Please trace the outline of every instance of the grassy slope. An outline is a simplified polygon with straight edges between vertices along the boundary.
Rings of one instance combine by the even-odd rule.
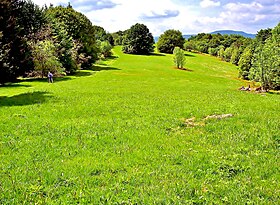
[[[191,54],[187,59],[187,66],[192,72],[173,69],[172,56],[168,55],[137,56],[121,54],[119,47],[114,50],[119,58],[108,62],[106,67],[100,66],[96,68],[102,71],[81,71],[78,76],[55,80],[55,84],[47,84],[46,80],[26,81],[0,89],[0,203],[8,204],[28,202],[35,203],[103,203],[107,202],[128,203],[190,203],[194,202],[233,203],[243,203],[247,202],[271,204],[279,203],[279,147],[280,123],[279,118],[280,96],[269,94],[263,95],[241,92],[236,89],[243,83],[235,79],[237,75],[235,66],[204,55]],[[233,113],[233,118],[207,121],[206,126],[189,128],[183,126],[183,119],[195,116],[198,121],[207,115]]]

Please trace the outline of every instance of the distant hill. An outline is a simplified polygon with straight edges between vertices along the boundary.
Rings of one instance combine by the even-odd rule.
[[[209,34],[216,34],[220,33],[220,34],[224,35],[228,34],[226,35],[233,35],[231,34],[239,35],[249,38],[255,38],[255,36],[257,35],[253,34],[246,33],[242,31],[226,30],[220,30],[212,32]]]
[[[186,39],[188,39],[192,36],[195,36],[197,34],[186,34],[188,35],[184,35],[182,36]],[[154,37],[154,41],[157,42],[159,38],[159,36],[155,36],[157,37]]]
[[[223,35],[239,35],[243,36],[247,38],[255,38],[256,34],[250,34],[242,31],[226,30],[216,30],[218,31],[214,31],[209,34],[217,34],[219,33]],[[198,35],[196,34],[186,34],[182,36],[186,39],[188,39],[192,36]],[[155,36],[157,37],[154,37],[155,42],[159,41],[158,40],[159,36]]]
[[[197,35],[195,34],[186,34],[188,35],[184,35],[182,36],[186,39],[189,39],[191,37]]]

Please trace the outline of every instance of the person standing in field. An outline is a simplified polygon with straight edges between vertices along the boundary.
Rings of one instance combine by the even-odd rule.
[[[48,75],[48,81],[49,83],[53,83],[53,75],[49,70]]]

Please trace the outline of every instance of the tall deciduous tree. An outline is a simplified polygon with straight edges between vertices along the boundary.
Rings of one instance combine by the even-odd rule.
[[[123,52],[127,53],[136,54],[148,54],[152,52],[153,52],[154,48],[153,43],[154,45],[154,40],[152,35],[146,25],[137,23],[138,24],[133,25],[127,32],[125,37],[123,49]]]
[[[0,65],[0,83],[2,84],[6,82],[15,80],[18,76],[22,75],[26,72],[32,70],[34,66],[33,65],[31,57],[31,52],[28,47],[27,42],[32,38],[32,34],[37,31],[40,30],[45,21],[43,9],[40,8],[30,1],[18,0],[0,0],[0,34],[1,32],[0,47],[1,58]]]
[[[261,83],[263,88],[266,89],[280,89],[280,57],[279,59],[280,53],[280,22],[272,31],[272,36],[266,40],[264,45],[260,43],[257,47],[254,54],[253,60],[252,67],[250,71],[250,78]]]
[[[71,37],[72,39],[81,43],[81,47],[78,54],[85,54],[88,60],[83,63],[82,68],[89,68],[96,60],[98,56],[99,50],[97,46],[94,29],[92,24],[86,16],[81,13],[76,11],[70,6],[66,7],[67,8],[60,6],[56,7],[50,7],[47,11],[47,16],[54,28],[57,25],[62,25],[67,33],[68,37]],[[60,32],[56,29],[55,29],[58,34]]]
[[[18,0],[0,0],[0,31],[1,35],[0,42],[0,53],[1,57],[0,66],[0,84],[3,84],[7,82],[12,81],[16,79],[20,72],[20,64],[23,59],[23,54],[22,56],[21,50],[23,47],[23,40],[21,34],[22,27],[17,23],[18,17],[19,12],[22,5],[22,1]]]
[[[240,77],[247,80],[249,79],[249,75],[251,66],[251,63],[253,55],[253,46],[250,45],[246,47],[243,53],[242,53],[238,63],[239,69],[239,77]]]
[[[172,53],[175,47],[183,48],[185,41],[185,40],[183,37],[181,32],[180,31],[171,29],[166,31],[162,34],[161,34],[157,43],[157,47],[159,51],[159,52],[166,53]]]
[[[41,75],[42,77],[46,76],[48,71],[51,71],[53,73],[61,73],[63,70],[62,64],[60,62],[57,56],[56,55],[56,49],[54,43],[50,40],[42,40],[44,41],[40,41],[31,44],[33,60],[35,65],[35,71],[38,71]]]

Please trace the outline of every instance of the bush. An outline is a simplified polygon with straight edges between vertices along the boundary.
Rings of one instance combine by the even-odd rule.
[[[174,61],[174,62],[177,68],[183,68],[185,63],[185,57],[184,50],[183,50],[180,48],[179,47],[175,47],[173,51],[174,59],[173,57]]]
[[[100,50],[101,56],[105,58],[108,57],[112,55],[112,51],[110,50],[112,50],[112,46],[109,41],[104,41],[100,42]]]

